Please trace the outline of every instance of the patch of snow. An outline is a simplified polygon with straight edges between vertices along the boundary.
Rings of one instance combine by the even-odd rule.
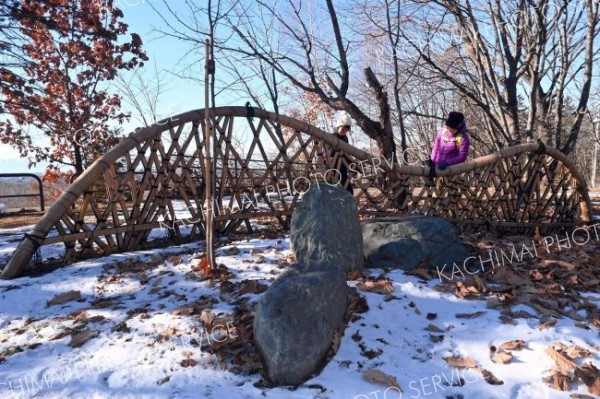
[[[186,343],[185,338],[202,326],[197,315],[174,315],[175,309],[204,297],[216,300],[211,311],[230,315],[235,307],[217,285],[194,278],[189,274],[203,248],[201,242],[161,249],[125,253],[79,262],[40,277],[25,277],[0,283],[0,351],[6,359],[0,366],[0,397],[5,398],[147,398],[282,398],[347,399],[445,398],[449,396],[493,399],[566,398],[573,393],[587,394],[583,385],[567,393],[552,390],[542,379],[554,363],[544,350],[556,341],[583,346],[599,356],[591,344],[598,343],[598,331],[577,328],[571,319],[560,319],[554,328],[539,330],[537,319],[516,319],[516,325],[502,324],[499,310],[487,308],[485,301],[467,300],[436,291],[437,280],[425,282],[399,271],[387,273],[394,286],[396,299],[388,300],[382,295],[362,291],[370,309],[347,327],[337,353],[320,374],[294,390],[256,386],[261,375],[234,374],[223,367],[216,356]],[[232,282],[254,279],[269,285],[283,270],[276,263],[291,253],[289,239],[253,239],[229,243],[217,251],[217,263],[225,265],[234,275]],[[470,357],[503,381],[504,385],[490,385],[475,370],[457,370],[448,366],[443,358],[455,355]],[[490,346],[516,339],[527,341],[526,349],[513,352],[513,362],[507,366],[490,361]],[[404,394],[367,382],[361,375],[367,369],[377,369],[396,377]],[[89,322],[84,326],[98,334],[79,348],[70,348],[70,331],[82,328],[76,316],[85,310]],[[67,291],[80,291],[81,299],[47,307],[47,301]],[[0,257],[9,252],[18,233],[0,237]],[[136,262],[149,265],[156,259],[163,260],[143,271],[127,271]],[[484,312],[481,316],[473,319],[456,318],[456,313]],[[183,367],[182,360],[192,357],[198,364],[192,367]],[[425,329],[431,324],[443,329],[443,333],[433,333]],[[170,339],[162,340],[158,337],[165,331],[176,331]],[[250,302],[257,301],[263,294],[246,294]],[[586,293],[590,300],[598,300],[600,294]],[[225,255],[235,245],[240,254]],[[453,386],[461,377],[466,383],[462,386]],[[95,306],[100,301],[108,301],[108,306]],[[513,310],[535,311],[523,306]]]

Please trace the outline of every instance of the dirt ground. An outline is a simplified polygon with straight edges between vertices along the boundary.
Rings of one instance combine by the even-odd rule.
[[[0,215],[0,229],[7,228],[14,228],[36,224],[38,220],[42,217],[44,213],[39,211],[27,211],[29,212],[8,213]]]
[[[14,228],[36,224],[39,219],[43,216],[44,212],[33,210],[28,210],[16,212],[0,214],[0,229],[7,228]],[[596,215],[600,215],[600,185],[595,188],[590,188],[590,195],[592,203],[592,214]]]

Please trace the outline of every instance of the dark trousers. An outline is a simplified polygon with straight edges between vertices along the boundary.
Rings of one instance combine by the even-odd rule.
[[[353,196],[354,189],[351,180],[348,176],[348,168],[344,165],[339,168],[339,170],[341,177],[340,183],[342,186],[346,186],[346,188]]]

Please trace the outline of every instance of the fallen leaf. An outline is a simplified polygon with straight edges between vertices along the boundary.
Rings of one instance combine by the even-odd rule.
[[[537,310],[542,316],[547,317],[552,317],[557,318],[557,319],[561,317],[560,313],[540,303],[533,302],[529,302],[526,304]]]
[[[176,336],[178,331],[175,327],[169,327],[159,334],[158,333],[157,341],[160,342],[164,342],[168,341],[172,339],[172,337]]]
[[[493,356],[492,356],[491,360],[495,363],[502,364],[507,364],[511,362],[513,358],[511,354],[507,352],[502,352],[504,353],[499,353]]]
[[[71,340],[69,344],[70,347],[75,348],[79,347],[83,345],[88,341],[96,336],[98,334],[94,331],[86,329],[78,332],[72,336]]]
[[[485,369],[479,368],[476,369],[481,373],[485,380],[487,382],[492,385],[502,385],[505,383],[501,380],[500,380],[496,377],[489,371]]]
[[[475,275],[468,274],[465,279],[465,286],[475,288],[477,293],[483,293],[487,292],[487,289],[485,284],[479,276]]]
[[[394,287],[392,282],[388,280],[381,280],[377,281],[366,281],[363,283],[357,283],[356,287],[361,290],[366,291],[372,292],[378,294],[385,295],[394,291]]]
[[[94,323],[97,322],[101,322],[105,320],[106,319],[105,316],[100,315],[96,315],[91,317],[90,317],[85,321],[88,322]]]
[[[66,336],[71,334],[71,330],[67,329],[63,329],[65,330],[62,330],[57,333],[49,338],[50,341],[55,341],[53,340],[61,339]]]
[[[199,259],[197,263],[192,269],[193,272],[200,272],[202,276],[203,277],[207,277],[211,274],[212,270],[212,269],[208,260],[206,257],[203,257]]]
[[[199,263],[198,267],[199,266],[201,270],[209,269],[210,268],[210,264],[207,258],[205,257],[204,257],[200,259]]]
[[[445,358],[444,359],[449,365],[453,367],[462,369],[463,368],[474,368],[478,367],[478,365],[477,361],[471,358],[464,358],[460,356],[454,356]]]
[[[386,302],[388,302],[392,300],[399,300],[401,299],[397,297],[389,293],[385,295],[384,300]]]
[[[54,298],[47,302],[47,306],[58,305],[66,303],[74,300],[78,300],[81,299],[81,295],[80,291],[70,291],[65,293],[57,295]]]
[[[479,317],[485,314],[487,312],[483,311],[477,311],[479,312],[471,313],[459,313],[455,315],[455,317],[460,318],[471,319]]]
[[[504,305],[504,302],[500,298],[493,296],[495,297],[490,297],[486,302],[486,306],[489,308],[497,308]]]
[[[443,336],[445,335],[440,335],[438,336],[430,334],[429,338],[431,339],[429,340],[435,343],[443,342],[445,337]]]
[[[332,347],[334,355],[337,352],[341,343],[340,331],[336,330],[333,335],[332,342]]]
[[[520,311],[512,312],[506,312],[506,315],[513,318],[536,318],[534,315],[524,310],[518,310]]]
[[[499,318],[500,322],[504,324],[518,325],[518,322],[517,322],[512,318],[508,316],[504,315],[501,315]]]
[[[177,316],[184,315],[182,316],[187,316],[191,315],[195,313],[196,309],[194,305],[185,305],[180,307],[173,310],[172,314]]]
[[[268,288],[268,286],[264,284],[259,283],[257,280],[245,280],[241,282],[240,289],[240,294],[246,294],[250,293],[255,294],[259,294],[265,292]]]
[[[431,270],[425,267],[418,267],[418,268],[411,270],[405,271],[404,274],[407,275],[413,275],[419,277],[424,280],[428,281],[433,279],[434,278],[433,274]]]
[[[561,342],[555,342],[552,346],[553,349],[560,352],[564,352],[568,349],[567,345],[566,345]]]
[[[115,303],[111,300],[98,300],[92,304],[93,307],[97,309],[104,308],[106,308],[111,306]]]
[[[88,314],[86,310],[81,310],[70,313],[68,316],[70,318],[77,321],[85,320],[88,316]]]
[[[381,371],[376,369],[371,370],[367,370],[363,372],[363,378],[369,382],[386,386],[387,387],[393,387],[397,388],[402,391],[396,379],[396,378]]]
[[[237,247],[231,247],[224,250],[223,249],[223,253],[226,257],[227,256],[239,255],[241,252],[239,248]]]
[[[256,248],[252,248],[251,250],[250,248],[249,254],[251,255],[260,254],[258,253],[262,253],[265,252],[261,249]]]
[[[540,323],[538,327],[540,330],[544,330],[550,328],[550,327],[554,327],[557,323],[557,319],[552,318],[545,316],[540,320]]]
[[[379,355],[384,352],[380,349],[366,349],[365,345],[359,344],[359,347],[361,347],[361,355],[368,358],[369,359],[373,359],[379,356]]]
[[[113,327],[111,329],[112,332],[122,332],[126,333],[130,332],[130,328],[124,320]]]
[[[182,263],[183,259],[184,258],[180,255],[174,255],[167,258],[167,261],[173,264],[174,265],[178,265]]]
[[[438,292],[441,292],[448,293],[453,291],[455,287],[451,282],[444,282],[446,283],[441,283],[433,287],[434,290]]]
[[[153,294],[151,295],[157,294],[160,290],[161,288],[157,286],[154,287],[153,287],[149,290],[149,294]]]
[[[571,359],[576,359],[590,357],[592,355],[590,351],[582,347],[578,346],[574,346],[567,348],[566,353]]]
[[[576,370],[580,367],[575,363],[567,356],[562,354],[552,347],[547,347],[546,352],[556,363],[559,368],[563,374],[568,374],[572,370]]]
[[[504,343],[500,345],[499,346],[500,349],[512,351],[513,350],[519,350],[523,349],[526,345],[525,341],[521,340],[512,340],[514,341],[509,341]]]
[[[200,320],[204,323],[205,326],[211,325],[214,319],[214,315],[210,312],[208,312],[205,310],[203,310],[200,316]]]
[[[355,281],[361,278],[362,277],[362,273],[357,270],[349,270],[347,274],[347,280],[350,281]]]
[[[569,271],[573,271],[577,269],[577,266],[570,262],[568,262],[560,260],[542,260],[538,263],[543,267],[554,267],[559,266]]]
[[[426,330],[432,332],[441,333],[445,331],[442,329],[430,323],[426,329]]]
[[[487,290],[481,291],[474,285],[468,285],[464,282],[459,280],[455,284],[455,288],[454,293],[457,297],[462,298],[467,298],[473,296],[480,296]],[[477,283],[472,283],[475,284]]]
[[[545,381],[550,383],[550,387],[557,390],[564,391],[570,391],[570,383],[571,381],[568,375],[565,375],[559,372],[554,372],[552,375],[544,379]]]
[[[581,379],[587,387],[589,393],[596,395],[600,395],[600,371],[593,364],[589,363],[584,365],[579,369],[575,371],[575,380]]]
[[[185,368],[190,367],[196,366],[198,363],[198,362],[191,358],[187,358],[183,360],[180,362],[181,366]]]

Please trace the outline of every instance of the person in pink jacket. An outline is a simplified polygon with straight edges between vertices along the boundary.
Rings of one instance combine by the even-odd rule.
[[[454,111],[449,113],[444,126],[440,128],[437,134],[432,151],[431,160],[434,166],[443,171],[448,166],[464,162],[468,155],[470,143],[464,116],[461,112]]]

